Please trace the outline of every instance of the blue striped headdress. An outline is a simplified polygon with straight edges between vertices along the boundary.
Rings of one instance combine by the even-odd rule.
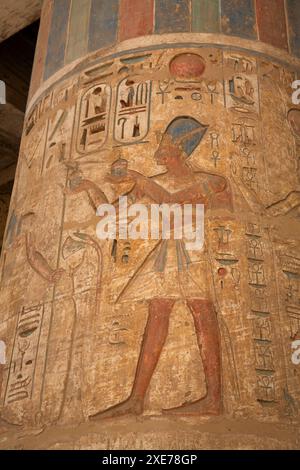
[[[208,128],[208,126],[202,124],[194,118],[187,116],[179,116],[172,121],[168,126],[166,130],[165,134],[170,136],[174,144],[180,144],[187,156],[190,156],[195,149],[200,143]]]

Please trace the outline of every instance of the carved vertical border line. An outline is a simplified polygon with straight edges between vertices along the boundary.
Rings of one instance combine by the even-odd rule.
[[[42,377],[42,382],[40,400],[40,410],[43,402],[44,391],[45,385],[45,378],[47,366],[49,347],[53,318],[55,298],[56,296],[56,286],[55,284],[52,291],[51,308],[48,333],[46,343],[45,359]],[[56,269],[58,269],[60,264],[61,248],[62,247],[63,229],[64,221],[66,209],[66,195],[64,191],[63,198],[63,204],[61,216],[61,220],[59,236],[58,249],[57,254]],[[77,113],[77,104],[78,100],[77,99],[74,107],[73,116],[72,130],[71,135],[71,143],[69,152],[69,156],[72,157],[72,144],[74,137],[75,120]],[[70,169],[67,169],[64,189],[68,189],[67,188],[69,173]]]
[[[42,160],[41,164],[40,175],[42,175],[44,167],[45,161],[45,157],[47,149],[48,139],[49,131],[50,119],[48,118],[45,125],[45,141],[43,151]],[[53,95],[51,97],[51,101],[50,106],[52,105],[52,101]]]
[[[264,175],[266,183],[267,188],[266,189],[264,184],[265,194],[267,194],[268,206],[271,202],[270,197],[271,199],[271,197],[269,189],[270,189],[270,181],[266,159],[265,144],[266,140],[263,137],[262,126],[263,128],[262,118],[263,112],[261,102],[261,79],[262,75],[261,70],[261,63],[259,59],[256,59],[257,73],[258,81],[257,79],[258,86],[259,108],[260,116],[260,120],[259,131],[260,135],[261,143],[263,147],[263,151],[261,153],[263,165]]]
[[[36,371],[38,356],[40,344],[40,340],[42,332],[44,320],[45,308],[44,304],[43,303],[42,316],[41,314],[40,325],[39,333],[36,351],[35,360],[35,366],[32,381],[31,395],[30,398],[32,399],[36,374]]]

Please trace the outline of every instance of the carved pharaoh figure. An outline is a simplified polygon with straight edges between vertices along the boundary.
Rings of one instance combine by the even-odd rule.
[[[163,411],[172,413],[201,415],[206,414],[219,414],[222,409],[221,386],[221,357],[219,329],[209,281],[209,266],[206,247],[192,258],[187,251],[183,240],[159,240],[154,251],[146,257],[143,269],[138,270],[119,297],[120,302],[135,302],[138,298],[136,293],[140,290],[140,298],[148,302],[148,320],[145,330],[131,395],[126,401],[105,411],[101,411],[90,418],[98,419],[131,413],[138,414],[143,412],[145,396],[168,334],[169,318],[176,301],[182,298],[193,316],[196,335],[205,373],[207,392],[203,398],[193,403],[185,403],[180,407]],[[152,178],[148,178],[135,171],[129,170],[123,176],[116,173],[109,178],[114,184],[130,182],[134,185],[128,195],[136,199],[146,197],[154,203],[203,204],[207,208],[232,210],[232,199],[230,187],[225,178],[218,175],[192,169],[187,163],[187,159],[202,140],[207,128],[195,119],[188,116],[181,116],[174,119],[168,126],[155,155],[157,164],[166,167],[167,171]],[[73,188],[73,192],[86,191],[96,207],[100,202],[107,202],[106,197],[95,184],[88,180],[82,180]]]

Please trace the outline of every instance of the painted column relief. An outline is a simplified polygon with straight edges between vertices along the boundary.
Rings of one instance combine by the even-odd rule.
[[[0,413],[0,430],[45,428],[58,425],[107,422],[139,416],[142,424],[147,418],[159,416],[167,422],[174,416],[194,419],[196,423],[208,416],[230,419],[251,419],[269,423],[297,421],[299,417],[300,395],[299,368],[291,360],[291,342],[300,338],[299,177],[300,107],[291,104],[291,84],[297,77],[294,69],[261,55],[225,47],[178,45],[148,47],[147,52],[128,51],[97,61],[64,78],[42,94],[28,111],[9,221],[6,231],[0,268],[0,340],[5,341],[7,362],[0,369],[1,402]],[[126,195],[129,203],[205,204],[205,243],[201,250],[187,251],[184,240],[99,240],[96,235],[96,210],[100,203],[116,203],[120,195]]]

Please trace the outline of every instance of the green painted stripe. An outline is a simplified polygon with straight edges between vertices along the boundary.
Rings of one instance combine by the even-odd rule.
[[[72,0],[70,13],[69,24],[68,38],[65,59],[65,63],[68,63],[86,54],[87,52],[88,41],[89,25],[90,12],[91,8],[91,0]]]
[[[220,0],[192,0],[192,31],[195,32],[214,33],[220,31]]]

